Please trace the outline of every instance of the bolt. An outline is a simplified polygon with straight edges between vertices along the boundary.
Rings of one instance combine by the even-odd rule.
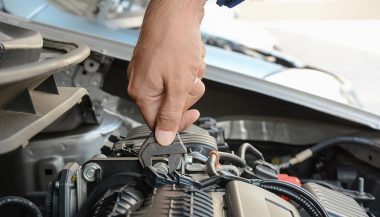
[[[364,178],[363,177],[359,177],[358,179],[359,185],[359,192],[360,194],[364,194]]]
[[[186,155],[185,158],[185,165],[192,164],[193,162],[193,157],[191,156]]]
[[[89,182],[92,182],[96,180],[96,170],[101,169],[101,168],[98,164],[94,163],[88,163],[84,168],[82,174],[84,179]]]
[[[160,162],[155,164],[154,163],[153,168],[155,168],[157,172],[164,174],[168,174],[169,172],[169,170],[168,165],[162,162]]]

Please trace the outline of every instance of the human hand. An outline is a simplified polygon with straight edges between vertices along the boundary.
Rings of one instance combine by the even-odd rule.
[[[199,111],[192,109],[188,110],[193,104],[197,102],[204,93],[205,87],[201,80],[204,74],[205,68],[204,56],[205,52],[205,47],[201,40],[200,29],[200,23],[203,17],[204,1],[183,0],[179,1],[163,0],[160,1],[152,0],[149,5],[145,15],[138,43],[137,44],[131,61],[128,68],[128,74],[129,80],[128,93],[138,106],[148,126],[155,131],[156,140],[162,145],[167,145],[171,144],[175,137],[177,131],[181,131],[187,128],[198,119],[200,115]]]

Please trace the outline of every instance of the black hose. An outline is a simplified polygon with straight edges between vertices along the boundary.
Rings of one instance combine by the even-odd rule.
[[[282,181],[276,180],[265,180],[260,183],[260,188],[262,184],[263,185],[268,185],[277,186],[281,188],[285,188],[286,189],[294,192],[303,197],[307,200],[314,204],[314,205],[318,210],[321,213],[322,217],[328,217],[328,216],[325,210],[318,200],[310,193],[304,189],[300,187],[290,183]]]
[[[30,201],[24,198],[16,196],[8,196],[0,198],[0,207],[5,206],[10,206],[12,205],[21,207],[28,211],[29,215],[33,217],[43,217],[42,213],[36,205]]]
[[[316,153],[328,147],[333,146],[344,143],[350,144],[354,144],[363,145],[376,148],[379,148],[380,146],[376,145],[378,144],[368,139],[359,137],[351,137],[345,136],[347,137],[338,137],[331,139],[323,141],[311,147],[310,150],[314,153]]]
[[[244,143],[239,147],[239,151],[238,151],[240,158],[244,159],[245,161],[245,156],[247,151],[252,154],[257,158],[263,160],[265,160],[263,154],[253,146],[252,145],[248,143]]]
[[[224,152],[218,152],[220,156],[220,159],[223,160],[227,160],[231,162],[232,164],[238,167],[240,167],[244,168],[246,165],[246,163],[244,159],[236,155],[230,153]]]
[[[374,148],[379,149],[380,149],[380,146],[376,143],[366,138],[354,137],[344,136],[346,137],[338,137],[331,139],[326,140],[319,143],[315,145],[310,148],[304,150],[288,161],[276,166],[280,169],[286,169],[301,162],[302,162],[311,157],[315,154],[327,148],[337,145],[346,143],[347,144],[352,144],[363,145]]]

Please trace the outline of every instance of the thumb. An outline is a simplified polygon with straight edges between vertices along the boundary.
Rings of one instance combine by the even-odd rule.
[[[157,115],[156,120],[155,136],[157,141],[160,145],[166,146],[172,143],[176,135],[182,117],[183,109],[185,103],[186,95],[185,93],[180,93],[170,94],[170,92],[166,92],[164,100]]]

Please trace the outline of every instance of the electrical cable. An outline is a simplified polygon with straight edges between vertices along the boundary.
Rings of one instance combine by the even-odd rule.
[[[268,180],[264,181],[260,181],[258,186],[274,193],[283,195],[288,197],[299,204],[301,206],[308,212],[310,216],[315,217],[328,217],[327,213],[323,207],[315,197],[305,190],[293,184],[276,180]],[[251,180],[236,176],[219,175],[205,179],[200,182],[200,187],[201,189],[209,187],[213,185],[218,185],[224,187],[228,182],[233,181],[241,181],[247,183],[252,184]]]
[[[318,200],[310,193],[304,189],[300,187],[290,183],[282,181],[276,180],[265,180],[260,182],[260,188],[263,184],[263,186],[278,186],[279,188],[283,188],[294,192],[303,197],[307,200],[314,204],[314,205],[320,213],[322,217],[328,217],[328,216],[325,210]]]
[[[26,210],[27,210],[31,217],[43,217],[42,213],[36,205],[30,201],[24,198],[16,196],[8,196],[0,198],[0,207],[7,206],[18,206],[23,208]]]
[[[291,199],[297,203],[302,207],[303,207],[308,214],[312,217],[319,217],[322,215],[321,214],[315,206],[308,200],[304,197],[297,194],[292,191],[288,190],[288,189],[277,186],[266,184],[260,184],[260,187],[273,193],[283,195]]]

